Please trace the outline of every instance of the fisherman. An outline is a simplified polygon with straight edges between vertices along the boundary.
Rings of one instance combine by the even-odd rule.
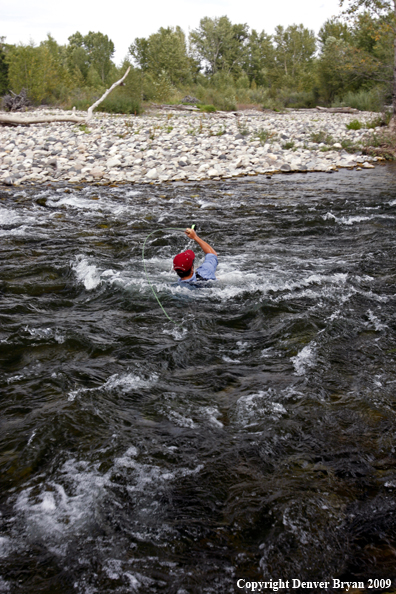
[[[191,250],[187,250],[174,257],[173,264],[173,268],[179,276],[179,283],[193,283],[199,281],[216,280],[215,273],[218,262],[216,251],[207,243],[198,237],[194,229],[187,228],[184,233],[191,239],[197,242],[205,254],[205,261],[195,272],[194,267],[195,253]]]

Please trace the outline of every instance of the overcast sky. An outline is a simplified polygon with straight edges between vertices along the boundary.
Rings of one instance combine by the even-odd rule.
[[[141,0],[67,0],[63,3],[52,0],[0,0],[0,36],[5,36],[8,43],[27,43],[31,40],[38,43],[46,38],[48,32],[61,44],[66,43],[68,36],[79,30],[83,35],[91,31],[99,31],[109,36],[115,44],[116,52],[114,58],[118,65],[126,55],[129,46],[136,37],[146,37],[161,27],[180,25],[185,33],[197,27],[201,18],[207,16],[211,17],[228,16],[232,23],[245,23],[259,31],[263,30],[271,34],[278,23],[284,26],[302,23],[317,33],[320,27],[326,19],[339,13],[339,0],[151,0],[147,1]]]

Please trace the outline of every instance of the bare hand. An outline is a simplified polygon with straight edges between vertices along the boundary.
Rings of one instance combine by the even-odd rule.
[[[185,233],[190,239],[195,240],[197,238],[197,234],[196,233],[193,229],[189,228],[188,227],[185,231]]]

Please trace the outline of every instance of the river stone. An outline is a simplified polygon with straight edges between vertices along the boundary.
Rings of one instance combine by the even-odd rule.
[[[158,173],[156,168],[152,168],[147,172],[146,177],[149,179],[157,179],[158,177]]]
[[[103,169],[99,167],[93,167],[95,168],[91,169],[90,174],[92,176],[95,178],[99,178],[103,177],[104,173]]]
[[[373,158],[358,156],[359,152],[349,155],[342,150],[341,143],[344,139],[352,139],[356,142],[361,142],[366,132],[345,131],[345,124],[351,121],[353,116],[337,114],[310,114],[296,112],[281,115],[239,112],[239,119],[226,114],[215,114],[204,117],[205,128],[193,137],[187,133],[192,129],[199,130],[200,120],[193,114],[174,114],[170,123],[167,114],[159,112],[135,119],[102,115],[96,115],[91,125],[92,133],[89,137],[78,131],[65,130],[66,126],[62,123],[46,126],[11,130],[0,130],[0,173],[3,178],[20,174],[23,179],[43,181],[46,176],[56,177],[61,171],[62,179],[66,181],[81,171],[84,176],[96,177],[91,172],[99,169],[96,180],[114,173],[118,179],[126,179],[127,171],[110,170],[114,168],[134,168],[131,172],[134,182],[142,181],[147,172],[156,169],[159,181],[173,177],[189,179],[241,176],[264,171],[302,171],[306,168],[315,171],[331,171],[336,166],[373,168],[362,164],[372,162]],[[309,135],[324,129],[333,136],[335,142],[330,151],[324,154],[319,151],[321,144],[309,142]],[[260,130],[266,130],[271,140],[262,146],[256,137]],[[292,139],[295,143],[294,151],[284,150],[280,144]],[[219,129],[220,124],[229,137],[213,136]],[[125,118],[131,128],[128,135],[122,138],[120,134],[125,134]],[[155,132],[155,138],[149,138],[141,130],[143,125],[143,130]],[[366,123],[372,115],[362,113],[359,117]],[[217,170],[217,175],[208,176],[207,170]],[[174,129],[168,134],[165,130],[171,123]],[[249,136],[240,133],[249,128]],[[33,159],[33,165],[28,162],[28,158]]]
[[[121,162],[119,158],[117,157],[111,157],[107,162],[107,167],[112,168],[112,167],[116,167],[121,165]]]
[[[291,170],[291,166],[287,163],[283,163],[280,167],[280,171],[285,172],[290,172]]]

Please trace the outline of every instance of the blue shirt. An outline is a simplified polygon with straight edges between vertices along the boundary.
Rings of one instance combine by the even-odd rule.
[[[215,272],[218,264],[218,260],[216,255],[210,253],[205,255],[205,259],[203,264],[195,271],[192,277],[186,280],[179,278],[179,283],[190,283],[199,282],[200,279],[197,278],[196,273],[204,280],[217,280],[215,276]]]

